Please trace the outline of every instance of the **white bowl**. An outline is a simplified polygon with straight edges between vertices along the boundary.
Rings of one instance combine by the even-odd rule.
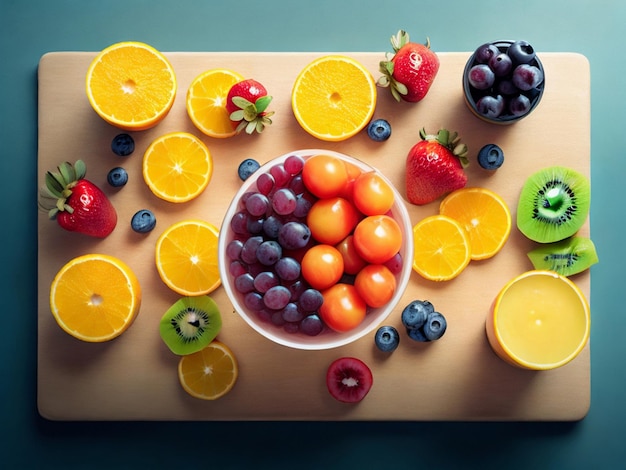
[[[220,232],[219,241],[219,268],[222,284],[237,313],[256,331],[273,342],[296,349],[309,350],[322,350],[334,348],[351,343],[366,335],[378,327],[394,309],[403,295],[412,272],[413,246],[411,221],[403,199],[387,178],[374,168],[355,158],[329,150],[307,149],[294,151],[274,159],[266,163],[244,182],[232,201],[225,215]],[[383,308],[369,308],[364,321],[357,327],[347,332],[336,332],[327,327],[318,336],[310,336],[300,332],[294,333],[287,332],[282,328],[260,318],[257,313],[247,310],[243,302],[243,296],[234,287],[234,279],[229,270],[230,260],[226,253],[226,246],[235,237],[229,222],[240,209],[239,203],[243,194],[256,188],[256,180],[259,175],[269,170],[272,166],[282,163],[291,155],[297,155],[305,158],[317,154],[331,155],[347,161],[366,171],[376,170],[394,190],[395,201],[390,213],[402,229],[403,239],[400,253],[403,259],[402,271],[396,276],[397,286],[392,299]]]

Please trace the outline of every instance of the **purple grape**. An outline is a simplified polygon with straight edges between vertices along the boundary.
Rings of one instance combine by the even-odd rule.
[[[263,225],[263,232],[268,238],[273,239],[278,238],[279,231],[283,224],[276,216],[271,215],[265,219]]]
[[[498,92],[504,95],[513,95],[519,92],[517,88],[510,79],[505,79],[500,81],[499,81],[496,88]]]
[[[247,219],[248,217],[246,212],[240,211],[235,214],[231,219],[230,226],[234,233],[241,235],[248,235],[247,226]]]
[[[284,331],[290,334],[294,334],[298,332],[299,330],[299,323],[297,322],[286,322],[283,326]]]
[[[275,181],[273,176],[268,173],[261,173],[257,179],[256,184],[258,191],[265,195],[269,195],[273,189],[275,185]]]
[[[475,50],[474,55],[474,60],[479,63],[483,64],[487,64],[492,57],[500,53],[499,49],[495,45],[487,43],[480,46]]]
[[[276,326],[282,326],[286,324],[286,322],[282,315],[282,311],[272,311],[271,314],[270,319],[271,323],[275,325]]]
[[[282,188],[277,190],[272,197],[272,202],[271,200],[272,207],[275,212],[280,215],[288,215],[294,212],[297,204],[296,196],[292,190],[287,188]]]
[[[261,193],[255,193],[250,195],[245,202],[245,207],[247,211],[250,215],[257,216],[265,215],[270,207],[270,202],[267,196]]]
[[[274,240],[268,240],[262,242],[258,247],[256,251],[256,257],[260,263],[266,266],[270,266],[275,264],[281,259],[282,253],[282,248],[279,243]]]
[[[324,329],[324,325],[322,321],[319,316],[315,314],[311,314],[304,318],[300,323],[300,331],[305,334],[311,336],[315,336],[321,333]]]
[[[239,292],[245,294],[254,291],[254,277],[249,273],[245,273],[240,275],[235,278],[235,289]]]
[[[249,309],[256,312],[261,311],[264,307],[263,296],[257,292],[248,292],[244,297],[244,305]]]
[[[290,322],[299,322],[303,319],[305,315],[300,311],[296,303],[290,302],[282,309],[282,316],[285,321]]]
[[[230,260],[238,260],[240,256],[243,246],[243,241],[235,239],[228,243],[226,249],[226,253]]]
[[[260,273],[254,278],[253,283],[254,289],[258,292],[262,294],[267,292],[271,288],[277,286],[280,282],[278,278],[273,272],[269,271],[265,271]]]
[[[509,74],[513,67],[513,63],[510,57],[505,53],[500,53],[495,56],[491,58],[489,62],[489,66],[494,73],[496,77],[503,77]]]
[[[280,310],[284,308],[290,301],[291,293],[287,287],[280,285],[272,287],[266,291],[263,297],[263,302],[266,307],[275,310]]]
[[[234,279],[238,276],[248,272],[246,267],[245,264],[240,261],[236,260],[232,261],[229,267],[229,272]]]
[[[291,250],[299,249],[305,247],[311,238],[311,233],[309,228],[305,223],[294,221],[289,221],[280,228],[278,236],[278,241],[284,249]]]
[[[298,261],[291,257],[284,257],[277,261],[274,268],[277,274],[282,280],[287,281],[294,281],[298,279],[301,273],[301,266]]]
[[[264,220],[263,218],[248,217],[246,223],[246,228],[248,232],[249,233],[255,235],[260,234],[263,228]]]
[[[290,182],[288,187],[297,195],[301,195],[306,191],[306,187],[305,186],[301,175],[295,175]]]
[[[383,264],[395,275],[399,274],[401,272],[403,265],[403,259],[400,253],[398,253],[395,255],[390,259]]]
[[[273,177],[277,188],[281,188],[285,187],[290,180],[292,176],[286,170],[283,164],[276,164],[271,167],[269,171]]]
[[[519,90],[526,91],[537,87],[543,80],[543,73],[539,68],[533,65],[525,64],[521,64],[514,69],[512,77],[512,80],[514,84]]]
[[[302,310],[306,312],[316,312],[321,306],[323,302],[323,297],[320,291],[316,289],[310,288],[301,293],[299,300],[299,304]]]
[[[295,175],[299,174],[302,170],[304,165],[304,159],[297,155],[291,155],[285,159],[284,166],[285,170],[291,175]]]
[[[510,100],[508,107],[510,113],[515,116],[521,116],[526,114],[530,111],[531,105],[531,101],[526,95],[520,94]]]
[[[289,291],[290,289],[291,294],[290,301],[294,302],[299,300],[299,298],[303,291],[307,289],[308,286],[302,280],[298,280],[288,286]]]
[[[241,260],[249,264],[254,263],[257,259],[257,250],[259,246],[263,243],[263,236],[252,236],[245,241],[242,248],[241,255]]]
[[[301,218],[305,218],[309,212],[312,206],[312,202],[302,195],[302,194],[297,196],[296,201],[296,206],[293,212],[293,216]]]
[[[468,80],[471,86],[476,89],[480,90],[484,90],[490,88],[494,84],[495,80],[495,74],[487,64],[480,64],[472,67],[469,71],[468,76]]]

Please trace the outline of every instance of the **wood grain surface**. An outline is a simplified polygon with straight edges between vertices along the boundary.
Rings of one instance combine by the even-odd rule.
[[[472,164],[468,170],[469,186],[486,186],[504,196],[515,218],[518,194],[526,177],[540,168],[560,163],[590,175],[590,70],[586,57],[570,53],[539,53],[546,73],[546,92],[538,108],[527,118],[512,126],[488,125],[472,115],[464,103],[461,83],[462,71],[470,53],[440,53],[441,68],[428,97],[418,104],[396,103],[385,89],[380,90],[375,117],[389,119],[394,133],[386,143],[373,143],[364,132],[347,141],[331,144],[314,139],[299,127],[290,109],[290,91],[297,74],[309,62],[326,53],[200,53],[166,52],[176,71],[179,88],[175,103],[167,119],[151,130],[133,133],[137,146],[133,155],[120,158],[109,149],[112,138],[120,131],[103,122],[89,106],[84,88],[86,70],[96,52],[52,52],[42,57],[39,67],[39,127],[38,184],[43,183],[44,172],[65,160],[85,159],[89,178],[105,190],[118,210],[118,228],[103,241],[64,231],[40,213],[38,223],[38,407],[42,416],[52,420],[316,420],[563,421],[578,420],[586,416],[590,401],[590,345],[573,362],[555,371],[535,372],[515,368],[501,361],[490,349],[485,334],[485,319],[497,291],[511,278],[533,267],[525,255],[534,245],[514,229],[502,252],[490,260],[472,262],[458,278],[445,283],[432,283],[413,273],[402,301],[386,322],[401,329],[400,315],[403,305],[414,299],[429,299],[448,319],[448,330],[441,340],[428,344],[413,342],[403,334],[399,348],[390,355],[375,350],[373,333],[350,345],[327,351],[297,351],[273,343],[256,333],[235,313],[222,287],[212,294],[222,311],[224,325],[219,337],[238,356],[240,380],[229,394],[213,403],[194,399],[183,391],[177,379],[177,359],[159,338],[158,323],[165,310],[179,298],[160,281],[154,262],[154,245],[161,232],[172,223],[189,217],[202,218],[220,227],[227,206],[240,184],[236,168],[245,157],[263,162],[297,149],[330,149],[356,157],[381,170],[404,193],[404,163],[409,149],[418,139],[419,127],[435,133],[442,126],[459,133],[470,149]],[[71,257],[90,252],[108,253],[123,259],[136,272],[143,290],[143,304],[134,325],[120,337],[106,344],[85,344],[64,333],[55,323],[48,306],[49,286],[54,275]],[[194,128],[185,111],[185,92],[195,76],[209,68],[229,68],[264,83],[273,96],[274,124],[261,135],[242,135],[223,140],[206,137]],[[202,138],[212,153],[216,170],[206,191],[195,200],[178,206],[156,199],[145,185],[141,175],[142,154],[152,140],[169,131],[189,131]],[[371,366],[375,382],[367,398],[355,407],[339,403],[329,396],[325,384],[326,368],[333,359],[354,354]],[[498,143],[505,152],[505,165],[494,173],[485,172],[474,162],[477,151],[487,143]],[[152,209],[158,220],[155,231],[141,236],[130,229],[131,215],[143,208]],[[108,169],[120,165],[128,170],[130,182],[120,190],[106,184]],[[345,53],[361,61],[377,79],[382,52]],[[408,205],[413,224],[438,211],[438,203],[420,207]],[[589,272],[572,278],[589,298],[590,292]],[[587,221],[580,234],[591,232]]]

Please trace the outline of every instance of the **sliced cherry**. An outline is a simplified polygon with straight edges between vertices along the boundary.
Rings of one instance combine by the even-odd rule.
[[[367,365],[362,361],[353,357],[341,357],[332,362],[327,370],[326,381],[329,392],[336,400],[346,403],[355,403],[359,402],[367,395],[371,388],[373,383],[373,376],[371,371]]]

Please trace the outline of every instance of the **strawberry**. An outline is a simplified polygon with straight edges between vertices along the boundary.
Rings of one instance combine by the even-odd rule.
[[[377,82],[380,87],[389,87],[394,98],[398,101],[402,99],[408,102],[417,102],[423,99],[429,90],[437,74],[440,65],[438,56],[430,48],[429,40],[424,44],[409,42],[409,34],[402,29],[396,35],[391,37],[391,42],[395,55],[390,59],[380,62],[379,69],[384,75],[379,78]]]
[[[450,192],[465,186],[467,182],[467,176],[463,170],[468,165],[467,154],[467,145],[460,143],[456,133],[450,134],[448,130],[442,129],[435,135],[427,135],[425,129],[420,129],[421,140],[411,148],[407,157],[406,166],[406,189],[409,202],[419,205],[427,204]]]
[[[86,173],[86,166],[82,160],[78,160],[75,165],[65,162],[58,166],[58,172],[47,172],[45,178],[45,185],[40,189],[39,208],[48,212],[50,219],[56,219],[59,225],[66,230],[73,231],[100,238],[108,236],[116,226],[117,216],[115,209],[107,197],[95,184],[84,178]]]
[[[266,110],[272,99],[263,85],[257,81],[252,79],[248,79],[237,83],[231,87],[227,96],[226,108],[234,127],[238,133],[245,129],[247,134],[251,134],[255,131],[261,133],[267,125],[272,123],[270,117],[275,113],[266,111]]]

